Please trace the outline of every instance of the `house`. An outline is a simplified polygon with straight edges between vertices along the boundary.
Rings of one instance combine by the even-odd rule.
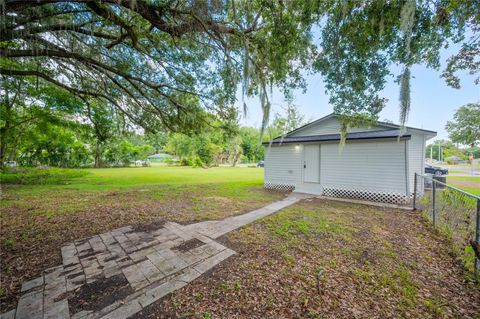
[[[331,114],[294,130],[283,136],[264,143],[265,155],[264,187],[269,189],[292,190],[298,192],[309,193],[332,197],[351,198],[392,203],[406,203],[411,197],[414,190],[414,173],[424,174],[425,141],[436,136],[436,132],[408,127],[402,130],[400,126],[391,123],[379,122],[373,127],[355,127],[348,130],[345,146],[340,147],[340,122],[337,115]]]

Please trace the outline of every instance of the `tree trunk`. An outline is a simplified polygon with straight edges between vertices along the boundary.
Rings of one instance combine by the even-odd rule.
[[[5,163],[6,147],[7,146],[6,141],[6,136],[7,128],[6,126],[0,129],[0,136],[1,134],[0,141],[0,167],[3,167]]]
[[[3,167],[5,163],[7,150],[7,134],[10,134],[11,122],[11,112],[12,106],[10,103],[9,97],[8,96],[8,92],[6,92],[5,104],[6,110],[5,117],[3,120],[5,121],[5,125],[0,130],[0,167]]]
[[[232,163],[232,167],[235,167],[237,162],[238,162],[239,157],[240,153],[241,152],[236,152],[234,155]]]
[[[9,154],[9,159],[7,160],[11,161],[14,161],[15,159],[16,151],[16,147],[17,143],[15,142],[13,142],[11,146],[11,148]]]
[[[98,140],[97,139],[95,150],[95,157],[94,155],[95,162],[94,166],[95,168],[99,168],[101,167],[101,163],[100,144]]]

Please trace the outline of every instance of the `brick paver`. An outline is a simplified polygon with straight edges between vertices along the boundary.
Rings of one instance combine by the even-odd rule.
[[[113,318],[118,319],[130,317],[152,303],[172,292],[183,287],[236,252],[215,241],[220,236],[295,203],[306,197],[298,194],[294,194],[285,199],[243,215],[231,217],[218,221],[210,221],[184,226],[169,222],[162,227],[149,232],[137,231],[128,226],[66,244],[61,248],[62,265],[45,270],[42,276],[26,282],[22,285],[22,295],[16,309],[0,315],[0,319],[14,319],[31,318],[48,319],[52,318],[79,319]],[[68,299],[86,284],[93,284],[119,274],[124,276],[134,292],[121,300],[116,300],[102,309],[91,309],[73,313],[69,309]],[[191,239],[196,239],[203,244],[187,251],[178,251],[175,247]]]

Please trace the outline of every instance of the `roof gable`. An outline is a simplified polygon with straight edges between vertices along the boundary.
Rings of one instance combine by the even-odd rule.
[[[336,114],[333,113],[300,127],[286,134],[285,137],[315,136],[333,134],[339,134],[341,130],[340,127],[340,122]],[[396,130],[400,130],[401,126],[396,124],[377,121],[376,125],[370,127],[364,126],[348,128],[347,133],[369,132],[376,131],[383,131],[395,129]],[[430,138],[436,136],[436,132],[420,129],[410,127],[406,127],[406,130],[413,133],[419,133],[426,134]]]
[[[285,135],[290,137],[322,135],[333,134],[339,134],[341,130],[341,126],[340,122],[335,114],[332,114],[307,124],[288,133]],[[372,127],[363,126],[357,127],[353,127],[348,129],[348,133],[364,132],[375,131],[387,130],[391,130],[393,128],[378,124]]]

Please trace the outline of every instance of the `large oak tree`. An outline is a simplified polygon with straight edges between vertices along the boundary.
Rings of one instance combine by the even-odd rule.
[[[115,106],[133,122],[151,130],[160,124],[170,130],[186,132],[197,129],[202,124],[201,109],[218,111],[234,102],[238,84],[243,83],[244,94],[260,96],[267,120],[269,105],[267,90],[271,86],[297,87],[303,84],[299,70],[306,65],[312,50],[310,28],[316,19],[317,3],[313,1],[238,1],[108,0],[104,1],[80,0],[38,0],[26,1],[8,0],[4,3],[0,34],[1,74],[13,77],[35,77],[42,81],[48,81],[83,99],[101,99]]]
[[[452,121],[448,121],[445,127],[447,131],[452,142],[461,144],[468,145],[473,148],[480,143],[480,103],[470,103],[460,107],[455,113]]]
[[[196,1],[174,0],[5,0],[0,28],[0,74],[10,77],[33,77],[41,81],[47,81],[84,100],[101,99],[114,106],[133,122],[153,131],[160,127],[187,133],[197,131],[204,121],[205,109],[220,114],[235,101],[237,87],[242,86],[244,95],[259,97],[264,111],[263,125],[267,123],[269,112],[268,90],[272,86],[278,86],[288,93],[291,89],[305,86],[301,70],[313,70],[321,73],[335,112],[348,116],[342,117],[344,133],[349,126],[375,119],[385,104],[385,98],[380,94],[389,76],[395,75],[399,84],[400,122],[405,123],[410,107],[410,82],[413,66],[419,63],[440,71],[440,50],[453,42],[461,46],[460,51],[450,58],[442,74],[448,85],[459,88],[458,71],[466,70],[473,74],[479,74],[480,30],[480,6],[477,0],[391,0],[352,1],[276,0],[202,0]],[[401,65],[401,74],[391,74],[392,65]]]

